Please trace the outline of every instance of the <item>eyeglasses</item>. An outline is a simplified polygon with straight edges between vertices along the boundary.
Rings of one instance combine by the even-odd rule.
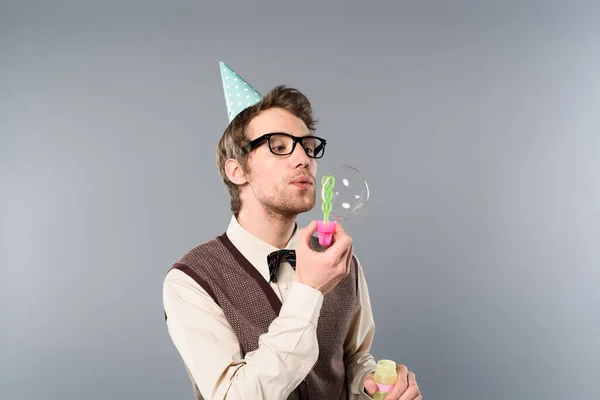
[[[248,152],[259,146],[262,142],[267,141],[270,151],[274,154],[280,156],[284,156],[292,154],[295,149],[297,143],[300,143],[307,155],[311,158],[319,159],[324,155],[326,140],[312,135],[302,137],[298,137],[285,133],[268,133],[255,139],[248,144]]]

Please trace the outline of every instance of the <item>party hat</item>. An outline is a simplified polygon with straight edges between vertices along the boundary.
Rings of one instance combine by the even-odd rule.
[[[230,122],[242,111],[246,108],[258,103],[262,99],[262,95],[258,91],[235,72],[226,64],[220,60],[220,66],[223,88],[227,107],[229,122]]]

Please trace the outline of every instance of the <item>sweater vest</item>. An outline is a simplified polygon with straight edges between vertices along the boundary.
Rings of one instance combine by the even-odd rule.
[[[279,314],[282,304],[278,296],[256,268],[249,262],[233,244],[225,233],[192,249],[179,259],[171,268],[179,269],[197,282],[212,298],[223,311],[226,318],[238,338],[243,357],[248,353],[258,349],[259,337],[267,332],[271,323]],[[287,399],[298,400],[347,400],[348,390],[344,356],[344,343],[347,336],[355,307],[358,286],[357,261],[353,255],[350,273],[337,284],[335,288],[324,296],[317,326],[317,338],[319,350],[318,360],[305,378],[289,395]],[[187,366],[186,367],[197,400],[204,400]],[[318,238],[312,237],[309,244],[316,251],[325,251],[318,243]]]

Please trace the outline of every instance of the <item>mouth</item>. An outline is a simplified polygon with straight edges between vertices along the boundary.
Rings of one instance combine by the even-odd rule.
[[[310,177],[306,176],[302,176],[295,179],[290,183],[295,186],[303,189],[307,189],[313,186],[313,181]]]

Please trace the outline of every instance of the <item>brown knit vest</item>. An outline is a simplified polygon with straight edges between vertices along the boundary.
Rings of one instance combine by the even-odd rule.
[[[242,255],[225,233],[191,250],[181,258],[172,267],[180,270],[195,280],[214,300],[222,309],[226,318],[236,334],[243,352],[242,356],[257,349],[259,336],[267,332],[270,324],[279,314],[282,303],[268,282],[250,262]],[[344,400],[348,398],[348,391],[344,359],[344,344],[352,318],[357,294],[357,260],[353,257],[350,273],[331,291],[325,295],[318,322],[317,335],[319,350],[318,361],[304,380],[290,395],[287,399],[302,400]],[[203,399],[188,369],[193,386],[196,400]],[[311,247],[316,251],[324,251],[314,236],[311,241]]]

